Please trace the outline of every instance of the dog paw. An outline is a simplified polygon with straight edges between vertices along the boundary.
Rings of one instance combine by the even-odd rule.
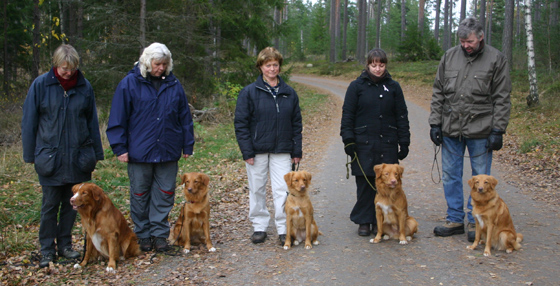
[[[314,245],[318,245],[321,243],[318,241],[314,241],[313,243]]]
[[[405,237],[407,241],[411,241],[412,240],[412,236],[407,236]]]
[[[400,243],[398,244],[404,245],[408,244],[408,241],[406,240],[402,240],[398,242]]]
[[[116,273],[116,269],[115,269],[112,267],[107,267],[106,270],[108,273],[112,273],[112,274]]]
[[[291,248],[289,246],[285,245],[283,247],[284,250],[288,250]]]
[[[484,256],[489,257],[487,256],[491,256],[491,252],[489,251],[485,251],[484,254]]]
[[[379,238],[379,240],[376,236],[376,238],[370,239],[370,243],[378,243],[382,240]]]
[[[212,247],[207,251],[212,252],[216,252],[216,248]]]
[[[297,240],[294,240],[293,243],[293,245],[297,246],[301,243]]]
[[[472,250],[476,249],[472,246],[470,245],[465,247],[470,250]]]
[[[513,250],[511,249],[506,249],[506,253],[510,254],[510,252],[511,254]]]
[[[384,235],[383,238],[383,240],[389,240],[390,238],[390,236],[388,235]]]
[[[77,265],[76,263],[73,267],[76,269],[80,269],[81,267],[81,265],[77,263]]]
[[[190,249],[183,249],[183,253],[188,254],[190,251]]]
[[[312,249],[312,245],[307,245],[306,244],[305,249]]]

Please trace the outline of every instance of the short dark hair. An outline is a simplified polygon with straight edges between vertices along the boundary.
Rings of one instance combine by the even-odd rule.
[[[460,23],[457,30],[457,36],[461,39],[466,39],[473,33],[480,39],[484,34],[483,28],[481,24],[476,18],[470,17],[466,18],[462,21]]]
[[[377,62],[386,64],[388,63],[388,59],[386,54],[382,49],[378,48],[373,48],[375,49],[370,50],[367,55],[366,68],[372,63]]]

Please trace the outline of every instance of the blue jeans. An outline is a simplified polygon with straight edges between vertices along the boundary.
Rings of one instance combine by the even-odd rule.
[[[465,214],[464,208],[463,181],[463,170],[465,149],[468,148],[473,177],[479,174],[485,174],[490,175],[492,159],[492,151],[485,147],[487,139],[473,139],[454,137],[443,137],[442,160],[442,167],[443,175],[442,179],[445,197],[447,202],[447,220],[453,222],[463,223]],[[470,187],[469,190],[469,197],[467,207],[469,211],[467,217],[469,223],[474,223],[470,194]]]

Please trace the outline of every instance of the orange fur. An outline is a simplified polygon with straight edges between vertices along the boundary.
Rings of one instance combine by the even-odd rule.
[[[466,247],[473,250],[477,247],[479,243],[486,243],[484,252],[484,256],[490,256],[492,247],[497,250],[506,250],[507,253],[520,249],[523,237],[520,233],[516,233],[510,213],[508,208],[504,201],[500,198],[495,189],[498,182],[493,176],[485,175],[478,175],[471,178],[468,182],[471,188],[471,195],[473,208],[472,213],[475,218],[476,228],[475,240],[472,245]]]
[[[116,261],[121,257],[127,258],[139,255],[141,252],[138,245],[136,235],[129,227],[126,220],[122,214],[113,204],[109,198],[100,187],[92,183],[86,183],[73,186],[72,190],[74,194],[70,201],[73,206],[81,216],[82,222],[86,237],[86,249],[83,261],[73,267],[77,268],[85,267],[89,261],[94,259],[101,255],[109,258],[107,269],[108,272],[116,272]]]
[[[407,202],[406,196],[402,188],[402,176],[404,168],[397,164],[381,164],[374,167],[376,175],[376,182],[377,193],[375,198],[376,216],[378,231],[377,235],[370,242],[375,243],[379,243],[385,234],[385,239],[394,238],[398,238],[401,244],[406,244],[418,230],[418,223],[414,218],[408,215]]]
[[[308,190],[311,182],[312,176],[309,172],[302,171],[292,172],[285,175],[284,178],[287,184],[289,193],[286,200],[285,206],[285,210],[287,217],[286,223],[287,231],[286,240],[284,245],[284,249],[290,249],[292,242],[296,245],[305,240],[305,249],[311,249],[313,244],[318,245],[317,237],[320,233],[313,216],[314,209],[308,194]]]
[[[182,184],[184,184],[183,192],[186,198],[186,202],[181,210],[179,217],[173,229],[173,236],[172,240],[178,245],[182,245],[184,253],[190,252],[192,242],[198,242],[204,237],[208,251],[212,252],[216,251],[211,241],[209,220],[210,214],[210,207],[208,193],[208,187],[210,179],[206,174],[200,173],[186,173],[181,176]]]

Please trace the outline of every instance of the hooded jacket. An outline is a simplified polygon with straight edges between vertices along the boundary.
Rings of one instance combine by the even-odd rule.
[[[488,45],[484,46],[481,51],[472,56],[467,56],[459,45],[450,49],[442,56],[434,83],[429,124],[441,126],[443,135],[447,137],[463,137],[477,139],[487,138],[493,129],[505,133],[509,120],[511,105],[510,98],[511,84],[507,59],[500,51]]]
[[[384,79],[377,83],[372,82],[365,69],[360,76],[349,85],[344,100],[340,134],[344,143],[355,142],[357,154],[361,168],[355,159],[352,163],[352,175],[357,176],[375,176],[373,168],[376,164],[386,163],[398,163],[398,145],[410,146],[410,131],[407,107],[402,90],[398,82],[394,81],[389,73]]]
[[[194,138],[193,123],[185,92],[177,78],[171,73],[163,78],[160,88],[156,90],[152,83],[141,75],[139,67],[136,65],[119,84],[114,94],[106,133],[114,154],[118,156],[128,152],[129,162],[136,163],[158,163],[178,161],[182,154],[193,154]]]
[[[279,77],[279,88],[276,97],[266,88],[261,74],[255,82],[242,89],[238,96],[235,114],[234,124],[237,140],[244,159],[254,158],[256,154],[269,153],[290,153],[292,158],[302,158],[302,122],[301,111],[299,105],[299,99],[295,91]]]
[[[50,71],[36,78],[30,88],[23,106],[23,114],[21,126],[22,132],[23,158],[25,162],[34,164],[41,186],[60,186],[66,184],[74,184],[91,180],[91,174],[95,168],[97,161],[104,158],[100,134],[94,93],[91,85],[79,70],[76,86],[65,92],[54,73],[54,68]]]

